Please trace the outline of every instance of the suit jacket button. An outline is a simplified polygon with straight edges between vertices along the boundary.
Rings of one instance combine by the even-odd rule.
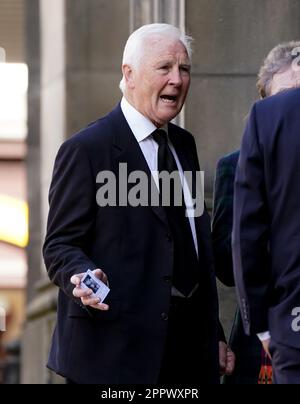
[[[166,237],[167,239],[167,241],[171,242],[172,240],[172,234],[171,233],[167,233]]]
[[[171,276],[164,276],[163,279],[165,283],[170,284],[172,279]]]
[[[163,312],[162,314],[161,312],[161,316],[162,320],[167,321],[168,320],[168,316],[167,313]]]

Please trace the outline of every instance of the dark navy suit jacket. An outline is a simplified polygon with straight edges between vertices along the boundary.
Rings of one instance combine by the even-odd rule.
[[[173,262],[173,243],[163,207],[97,206],[96,194],[100,185],[96,183],[97,173],[110,169],[119,180],[119,163],[127,163],[128,174],[136,170],[143,170],[150,180],[151,174],[143,154],[118,105],[109,115],[97,121],[66,141],[61,147],[57,155],[50,192],[50,208],[46,240],[44,246],[44,258],[50,279],[59,286],[58,317],[51,348],[48,365],[53,370],[77,383],[156,383],[160,370],[167,330],[167,321],[170,303]],[[213,271],[209,216],[205,210],[203,215],[195,220],[199,249],[199,259],[200,283],[195,306],[194,326],[201,329],[201,337],[196,344],[201,347],[202,360],[195,372],[204,371],[208,382],[218,383],[218,309],[215,282]],[[74,274],[99,267],[108,275],[111,290],[106,301],[111,308],[106,312],[83,307],[80,300],[73,297],[70,277]],[[169,123],[169,133],[184,170],[199,170],[196,148],[193,137],[186,131]]]
[[[218,162],[215,181],[212,226],[213,249],[215,262],[215,269],[216,275],[221,282],[227,286],[235,286],[234,280],[231,239],[233,222],[233,213],[234,183],[239,154],[239,150],[222,157]],[[262,351],[262,346],[256,335],[247,336],[244,331],[242,318],[239,309],[237,309],[231,331],[229,343],[233,351],[236,355],[235,369],[232,375],[223,377],[223,384],[257,384],[261,365]]]
[[[212,236],[216,275],[221,282],[227,286],[234,286],[234,282],[232,256],[231,238],[233,222],[233,204],[234,182],[237,164],[239,156],[239,151],[236,151],[223,157],[218,161],[214,187],[214,197],[212,223]]]
[[[295,318],[292,311],[300,306],[300,90],[296,89],[267,99],[254,104],[242,143],[235,184],[233,248],[234,271],[240,307],[246,332],[256,333],[270,330],[273,339],[279,343],[300,349],[300,332],[295,331],[292,325]]]

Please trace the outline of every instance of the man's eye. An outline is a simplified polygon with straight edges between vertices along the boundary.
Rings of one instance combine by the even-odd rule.
[[[163,66],[162,67],[161,65],[160,70],[168,70],[169,68],[169,66],[165,65]]]
[[[186,66],[182,66],[180,69],[184,72],[190,73],[190,67]]]

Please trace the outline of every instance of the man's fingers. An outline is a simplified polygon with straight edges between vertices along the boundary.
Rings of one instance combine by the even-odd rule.
[[[79,288],[81,287],[77,285],[73,290],[73,296],[79,298],[87,297],[91,295],[93,293],[91,289],[85,289]]]
[[[82,272],[81,274],[77,274],[72,276],[70,280],[71,283],[77,286],[78,285],[80,285],[81,280],[84,274]]]
[[[89,296],[85,296],[87,297],[82,297],[81,300],[83,304],[84,305],[89,306],[93,306],[98,304],[99,302],[100,304],[100,299],[98,298],[94,298],[93,296],[93,298]]]
[[[93,271],[93,272],[96,277],[106,284],[108,284],[108,279],[106,274],[100,269],[97,269]],[[86,273],[82,273],[74,275],[70,278],[70,282],[74,285],[79,286],[81,282],[81,280],[85,274]]]
[[[93,307],[95,309],[103,311],[105,311],[109,310],[109,306],[107,304],[101,303],[99,303],[95,305],[90,306]]]
[[[80,283],[81,285],[81,280],[85,273],[80,273],[82,274],[73,275],[70,280],[73,285],[75,285],[72,293],[75,298],[80,298],[83,305],[91,307],[98,310],[108,311],[109,307],[107,304],[101,303],[99,298],[91,297],[94,292],[90,289],[81,288]],[[107,276],[101,269],[97,269],[93,271],[95,276],[103,282],[108,285],[108,281]]]
[[[233,372],[235,368],[235,354],[229,349],[227,353],[226,373],[226,375],[231,375]]]
[[[106,274],[100,269],[97,269],[93,271],[94,275],[99,279],[106,284],[108,284],[108,279]]]
[[[225,342],[221,341],[219,341],[219,361],[220,371],[221,375],[230,375],[233,373],[235,366],[235,355],[231,350],[231,349]]]
[[[225,374],[229,376],[232,375],[232,374],[234,370],[234,364],[232,363],[228,363],[227,365]]]
[[[95,309],[105,311],[109,309],[109,307],[107,304],[101,303],[99,298],[96,298],[84,297],[80,299],[85,306],[89,306]]]

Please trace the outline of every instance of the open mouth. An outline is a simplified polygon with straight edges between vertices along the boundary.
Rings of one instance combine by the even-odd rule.
[[[160,99],[164,102],[170,104],[174,103],[176,102],[178,97],[177,96],[169,95],[164,95],[160,96]]]

